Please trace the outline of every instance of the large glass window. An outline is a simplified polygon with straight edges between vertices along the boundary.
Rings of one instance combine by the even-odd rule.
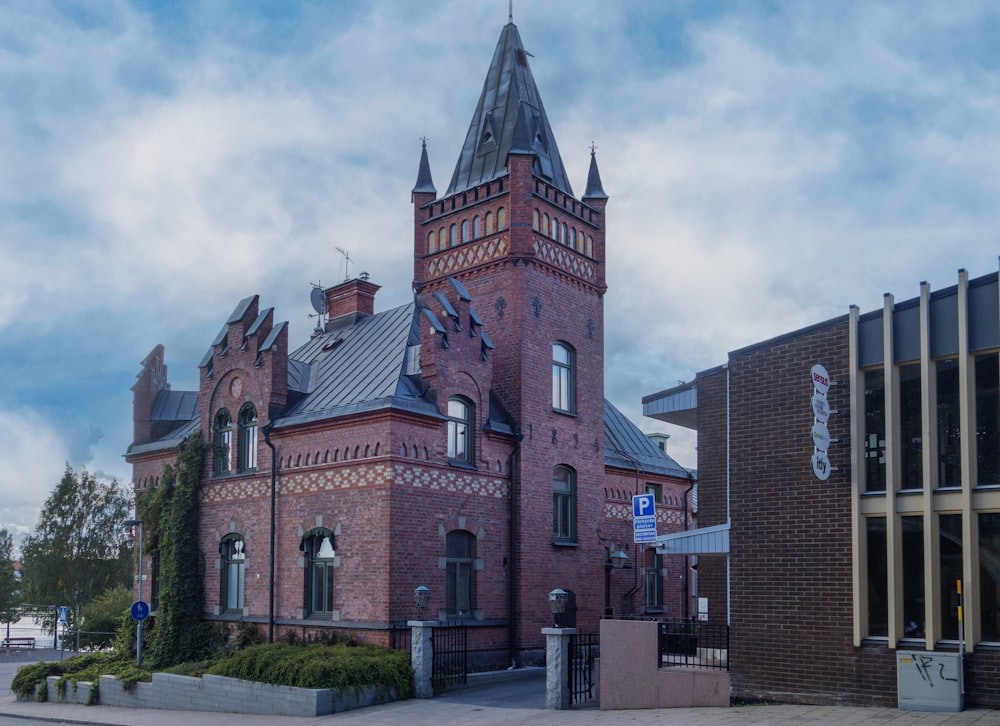
[[[1000,642],[1000,513],[979,513],[979,517],[980,607],[981,641]],[[971,603],[966,606],[972,611]]]
[[[962,557],[963,547],[961,514],[956,514],[940,515],[939,522],[940,551],[941,625],[941,638],[947,640],[958,640],[958,614],[957,581],[962,579]]]
[[[884,517],[867,518],[866,526],[867,532],[867,567],[868,635],[875,637],[886,637],[888,633],[888,598],[886,521]]]
[[[230,534],[223,538],[221,546],[224,561],[222,589],[225,609],[230,610],[243,609],[244,603],[245,542],[240,534]]]
[[[650,609],[663,609],[662,571],[661,555],[653,548],[649,548],[645,551],[643,572],[644,580],[645,608]]]
[[[213,469],[215,474],[222,474],[230,472],[232,467],[231,457],[232,441],[232,417],[227,409],[221,409],[216,413],[213,429],[213,455],[214,465]]]
[[[901,489],[921,489],[923,485],[922,449],[921,378],[919,363],[900,366],[899,371],[900,405],[900,435]]]
[[[470,463],[474,462],[473,449],[473,435],[474,407],[468,400],[460,397],[451,397],[448,402],[448,455],[449,459]]]
[[[553,536],[556,541],[571,542],[576,542],[576,489],[575,472],[568,467],[558,466],[553,468]]]
[[[552,386],[553,408],[559,411],[571,413],[575,412],[575,358],[573,350],[564,343],[554,343],[552,347]]]
[[[446,608],[448,616],[461,617],[468,617],[472,615],[474,595],[473,579],[474,567],[475,538],[472,534],[464,531],[454,531],[447,534],[446,541]]]
[[[1000,391],[997,386],[1000,381],[1000,367],[997,352],[986,355],[978,356],[975,360],[976,447],[977,465],[977,486],[1000,485]]]
[[[938,475],[937,486],[942,487],[961,487],[961,452],[960,448],[961,436],[959,408],[959,371],[958,360],[954,358],[936,361],[936,395]]]
[[[884,371],[880,368],[865,371],[864,376],[865,436],[864,441],[865,492],[886,491],[886,478],[885,405],[885,380]]]
[[[238,419],[239,435],[239,470],[244,471],[249,471],[257,468],[258,440],[257,442],[258,421],[255,406],[251,403],[246,403],[241,408]]]
[[[905,516],[901,518],[902,534],[903,636],[910,638],[925,638],[925,589],[923,516]]]
[[[318,528],[307,533],[303,540],[303,548],[307,557],[308,565],[306,602],[311,613],[333,613],[335,549],[334,535],[330,530]]]

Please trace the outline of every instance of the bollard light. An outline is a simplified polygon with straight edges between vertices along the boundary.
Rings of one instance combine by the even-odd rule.
[[[549,593],[549,605],[554,621],[554,627],[559,627],[557,620],[559,615],[564,613],[569,596],[568,593],[560,588],[557,588]]]

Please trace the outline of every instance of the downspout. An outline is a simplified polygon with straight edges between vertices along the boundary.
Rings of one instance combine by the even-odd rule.
[[[509,660],[511,669],[516,667],[516,649],[517,627],[515,618],[516,608],[516,590],[518,581],[516,575],[516,551],[517,547],[516,530],[516,510],[517,462],[522,439],[519,428],[515,428],[515,444],[509,458],[509,505],[510,509],[509,518],[510,529],[508,563],[508,628]]]
[[[684,601],[685,605],[684,610],[685,619],[690,619],[690,556],[685,554],[684,581]],[[689,512],[688,505],[688,497],[695,485],[695,478],[690,472],[688,473],[690,485],[685,491],[683,500],[684,506],[684,532],[688,531]]]
[[[276,521],[276,474],[277,462],[276,449],[270,439],[270,434],[273,427],[273,421],[269,420],[262,430],[265,442],[271,452],[270,481],[270,548],[269,571],[269,599],[268,622],[268,643],[274,643],[274,607],[275,585],[275,543]]]

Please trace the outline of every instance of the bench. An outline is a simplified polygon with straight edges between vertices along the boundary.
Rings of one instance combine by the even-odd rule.
[[[3,639],[2,646],[6,648],[18,647],[22,647],[34,649],[35,647],[35,637],[9,637]]]

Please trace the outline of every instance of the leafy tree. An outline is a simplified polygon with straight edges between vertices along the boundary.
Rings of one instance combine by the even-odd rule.
[[[64,476],[45,502],[34,531],[24,540],[22,589],[25,600],[40,605],[71,605],[74,620],[79,616],[80,608],[100,593],[115,586],[126,586],[130,583],[132,563],[131,550],[122,524],[130,515],[130,499],[115,480],[108,482],[101,481],[85,470],[78,475],[67,465]]]
[[[128,614],[133,600],[133,594],[123,586],[115,586],[100,594],[82,608],[83,630],[80,639],[81,646],[85,648],[100,648],[110,645],[115,638],[122,624],[123,616]]]
[[[4,528],[0,528],[0,623],[5,624],[15,622],[19,619],[18,605],[20,599],[18,582],[15,576],[13,566],[13,536]]]

